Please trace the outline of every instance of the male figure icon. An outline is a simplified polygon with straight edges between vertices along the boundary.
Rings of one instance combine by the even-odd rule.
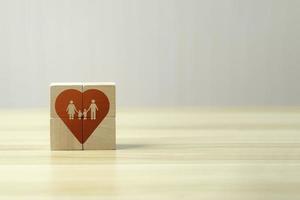
[[[96,104],[94,99],[91,100],[91,105],[89,107],[88,112],[90,109],[91,113],[91,120],[96,120],[96,111],[98,111],[98,108]]]

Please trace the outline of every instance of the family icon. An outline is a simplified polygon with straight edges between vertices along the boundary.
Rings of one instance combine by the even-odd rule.
[[[91,120],[96,120],[96,112],[99,110],[96,104],[94,98],[93,100],[92,98],[91,103],[88,109],[84,108],[83,111],[83,113],[81,110],[77,110],[75,105],[74,104],[73,100],[70,100],[70,101],[67,107],[66,112],[68,113],[69,119],[70,120],[74,120],[74,117],[76,113],[79,120],[81,120],[83,117],[83,120],[87,120],[87,115],[90,110]]]

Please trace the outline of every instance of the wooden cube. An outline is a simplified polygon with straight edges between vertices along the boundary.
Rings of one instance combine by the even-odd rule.
[[[115,117],[107,117],[103,119],[103,120],[99,125],[87,139],[83,144],[83,149],[86,150],[112,150],[116,149],[116,122]],[[83,132],[87,131],[87,130],[89,126],[83,122]]]
[[[76,106],[81,108],[82,106],[82,99],[83,83],[79,82],[74,82],[76,83],[54,83],[50,84],[50,112],[51,118],[60,118],[57,113],[56,111],[56,107],[60,107],[60,109],[65,109],[67,108],[67,104],[72,100]],[[61,98],[65,98],[66,102],[64,102],[56,101],[58,97]],[[69,117],[67,112],[60,112],[63,114],[63,118],[67,118]],[[61,93],[67,90],[69,90],[68,94],[65,94],[65,96]]]
[[[63,150],[96,149],[115,149],[116,145],[115,132],[115,83],[55,83],[50,85],[50,93],[51,98],[50,105],[51,127],[50,125],[51,145],[51,150]]]
[[[50,134],[51,146],[51,150],[82,150],[83,146],[81,142],[75,137],[71,131],[64,123],[61,118],[51,118],[50,121]],[[82,137],[82,126],[81,124],[80,137]]]

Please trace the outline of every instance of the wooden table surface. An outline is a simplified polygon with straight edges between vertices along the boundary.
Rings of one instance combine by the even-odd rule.
[[[117,114],[117,151],[62,151],[50,152],[49,147],[49,113],[47,109],[39,109],[0,110],[0,199],[56,199],[129,199],[198,199],[235,199],[239,200],[274,199],[300,199],[300,108],[194,108],[166,109],[120,109]]]

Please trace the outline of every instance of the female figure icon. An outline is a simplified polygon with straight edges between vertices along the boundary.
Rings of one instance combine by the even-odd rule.
[[[75,112],[77,112],[77,110],[73,102],[73,100],[70,100],[70,101],[67,107],[66,112],[68,113],[70,121],[71,120],[75,119],[74,118]]]

